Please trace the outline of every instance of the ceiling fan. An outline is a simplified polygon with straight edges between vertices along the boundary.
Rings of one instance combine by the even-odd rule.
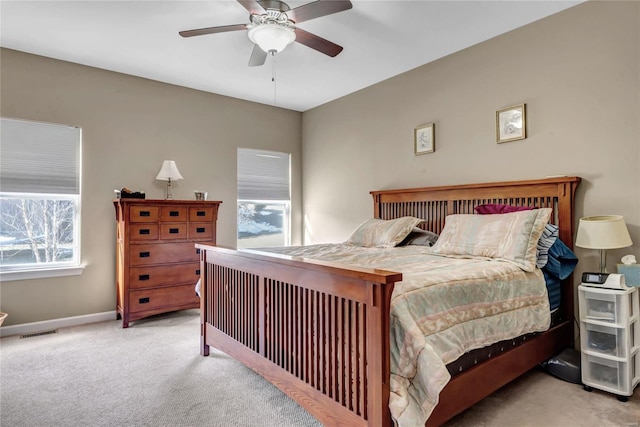
[[[291,9],[285,2],[277,0],[235,0],[250,13],[250,23],[205,28],[181,31],[178,33],[183,37],[189,37],[240,30],[248,30],[248,37],[255,44],[249,62],[249,66],[259,66],[265,63],[267,54],[275,55],[294,41],[302,44],[329,56],[336,57],[344,48],[318,36],[296,27],[299,23],[353,8],[350,0],[319,0]]]

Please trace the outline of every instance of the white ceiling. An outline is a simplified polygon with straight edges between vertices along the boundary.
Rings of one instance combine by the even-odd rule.
[[[239,31],[184,38],[178,35],[178,31],[205,27],[249,23],[249,13],[234,0],[199,1],[12,1],[0,0],[0,46],[187,87],[299,111],[304,111],[575,5],[583,1],[451,1],[406,1],[354,0],[352,9],[301,23],[299,27],[345,47],[343,51],[333,59],[296,42],[260,67],[247,67],[253,45],[244,31]],[[292,8],[308,3],[308,0],[288,0],[288,5]]]

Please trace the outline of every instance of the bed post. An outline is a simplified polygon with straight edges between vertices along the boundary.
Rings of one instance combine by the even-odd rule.
[[[559,237],[565,244],[568,248],[573,249],[573,235],[575,224],[575,220],[573,212],[576,190],[581,179],[576,177],[572,180],[568,179],[558,183],[558,204],[557,211],[559,230],[558,228]],[[562,291],[561,299],[562,311],[566,316],[568,321],[574,321],[574,309],[575,291],[573,281],[573,275],[570,275],[565,281]],[[575,332],[572,331],[571,338],[572,343],[575,337]]]
[[[370,309],[370,320],[367,329],[367,358],[368,364],[367,405],[367,415],[369,426],[391,427],[392,423],[389,407],[390,391],[390,302],[394,284],[383,285],[378,283],[369,283],[368,292],[368,305]]]
[[[209,356],[210,352],[210,347],[207,343],[206,338],[206,325],[207,321],[206,317],[208,312],[207,305],[207,283],[210,279],[209,274],[206,274],[205,268],[207,270],[206,255],[207,251],[201,248],[197,248],[200,254],[200,269],[201,273],[200,278],[200,354],[203,356]]]
[[[374,204],[374,218],[380,219],[381,217],[381,198],[380,194],[373,194]]]

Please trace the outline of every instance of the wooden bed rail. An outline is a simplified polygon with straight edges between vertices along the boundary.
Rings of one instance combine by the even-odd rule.
[[[325,425],[366,426],[390,426],[390,418],[388,406],[390,369],[389,325],[390,301],[394,283],[403,279],[401,274],[382,270],[361,268],[344,268],[337,264],[270,255],[266,256],[254,251],[241,251],[196,244],[201,253],[201,354],[208,355],[211,345],[249,366],[294,399]]]

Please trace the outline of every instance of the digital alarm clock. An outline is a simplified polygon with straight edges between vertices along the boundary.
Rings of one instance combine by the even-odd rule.
[[[582,284],[586,286],[603,288],[616,289],[627,289],[625,282],[625,278],[623,274],[607,273],[584,272],[582,275]]]

